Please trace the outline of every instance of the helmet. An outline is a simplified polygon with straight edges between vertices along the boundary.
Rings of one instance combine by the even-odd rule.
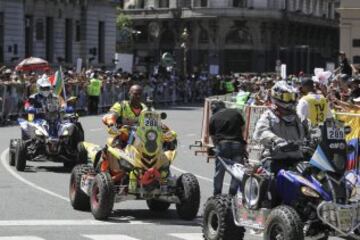
[[[48,97],[50,93],[51,88],[51,84],[47,76],[45,75],[42,76],[42,77],[38,79],[36,84],[38,92],[45,97]]]
[[[279,81],[272,87],[271,92],[271,96],[272,102],[274,105],[279,116],[280,117],[282,118],[286,116],[295,115],[296,102],[297,98],[297,92],[295,88],[287,84],[286,81]]]

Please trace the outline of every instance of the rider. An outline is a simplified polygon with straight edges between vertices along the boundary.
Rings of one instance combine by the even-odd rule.
[[[46,112],[45,110],[48,104],[52,102],[53,103],[58,103],[58,107],[62,106],[65,104],[61,104],[59,97],[53,93],[52,94],[51,87],[52,87],[50,82],[47,76],[43,75],[42,77],[38,79],[36,83],[37,93],[34,94],[30,96],[28,100],[25,104],[25,111],[27,112],[31,111],[35,111],[35,118],[39,118],[46,119]],[[57,106],[52,106],[55,107]]]
[[[264,145],[265,149],[262,156],[265,158],[264,167],[275,173],[284,168],[288,168],[290,164],[289,159],[300,159],[304,156],[294,142],[299,141],[303,141],[305,138],[305,132],[304,127],[296,113],[295,109],[296,103],[296,90],[284,81],[279,81],[271,88],[271,98],[272,104],[270,108],[263,113],[256,125],[254,135],[254,139]]]
[[[118,128],[124,125],[135,126],[138,122],[141,111],[148,107],[140,100],[142,100],[143,88],[139,85],[132,85],[129,90],[129,101],[125,100],[121,102],[116,102],[110,109],[109,113],[104,116],[102,120],[104,124],[108,127],[109,134],[113,135],[117,135],[118,131]],[[176,132],[172,131],[166,126],[162,125],[166,138],[167,143],[176,139]],[[129,136],[129,132],[123,131],[119,137],[122,142],[122,147],[126,146]],[[108,140],[112,143],[114,139],[113,137]]]

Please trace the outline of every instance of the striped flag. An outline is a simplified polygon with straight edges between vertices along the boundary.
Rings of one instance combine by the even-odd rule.
[[[50,81],[53,86],[53,91],[55,94],[59,96],[62,92],[63,88],[63,79],[61,69],[61,67],[60,66],[60,70],[56,71],[55,74],[50,77]]]

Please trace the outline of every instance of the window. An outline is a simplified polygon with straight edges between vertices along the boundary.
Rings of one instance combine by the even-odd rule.
[[[360,56],[354,56],[353,59],[353,63],[356,64],[360,64]]]
[[[246,7],[245,0],[233,0],[233,7],[240,7],[241,8]]]
[[[77,20],[76,23],[76,31],[75,35],[76,39],[76,42],[80,42],[81,40],[81,27],[80,20]]]
[[[199,43],[207,44],[209,41],[209,39],[207,31],[205,29],[201,29],[200,31],[199,38]]]
[[[36,22],[36,40],[44,40],[44,24],[42,19],[38,19]]]
[[[4,61],[3,44],[4,46],[4,26],[3,19],[4,21],[4,16],[3,12],[0,12],[0,63],[3,63]]]
[[[353,39],[353,47],[360,47],[360,39]]]
[[[159,8],[169,8],[169,0],[160,0],[159,3]]]

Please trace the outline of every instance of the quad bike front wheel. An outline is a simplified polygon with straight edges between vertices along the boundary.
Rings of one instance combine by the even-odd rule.
[[[151,199],[146,201],[147,205],[151,211],[156,212],[164,212],[168,210],[170,206],[170,203],[154,199]]]
[[[283,205],[278,207],[277,207],[271,211],[265,223],[264,240],[276,240],[281,239],[285,240],[289,239],[294,240],[304,240],[303,225],[299,215],[293,208],[288,206]]]
[[[86,211],[90,210],[90,200],[89,196],[85,193],[83,191],[81,188],[81,179],[83,175],[91,173],[94,173],[94,169],[92,166],[86,165],[78,165],[73,168],[73,169],[71,173],[69,191],[69,196],[71,204],[72,205],[74,209],[79,210]]]
[[[245,229],[243,227],[239,227],[235,225],[232,212],[231,205],[231,197],[226,195],[219,195],[214,197],[209,198],[205,204],[204,208],[203,221],[203,235],[205,240],[243,240],[244,238]]]
[[[24,142],[22,141],[24,140],[19,140],[16,146],[15,151],[15,166],[18,171],[24,171],[26,166],[26,147]]]
[[[11,140],[10,143],[9,150],[8,161],[10,166],[15,166],[15,150],[13,146],[13,140]]]
[[[199,209],[200,203],[200,186],[198,180],[193,174],[187,173],[181,175],[177,180],[177,195],[180,201],[176,206],[177,213],[179,217],[185,220],[190,220],[194,219],[197,215]]]
[[[99,220],[103,220],[107,219],[110,215],[113,208],[114,202],[114,198],[115,196],[113,188],[113,183],[111,177],[109,173],[100,173],[96,175],[92,185],[90,200],[91,211],[95,219]]]

